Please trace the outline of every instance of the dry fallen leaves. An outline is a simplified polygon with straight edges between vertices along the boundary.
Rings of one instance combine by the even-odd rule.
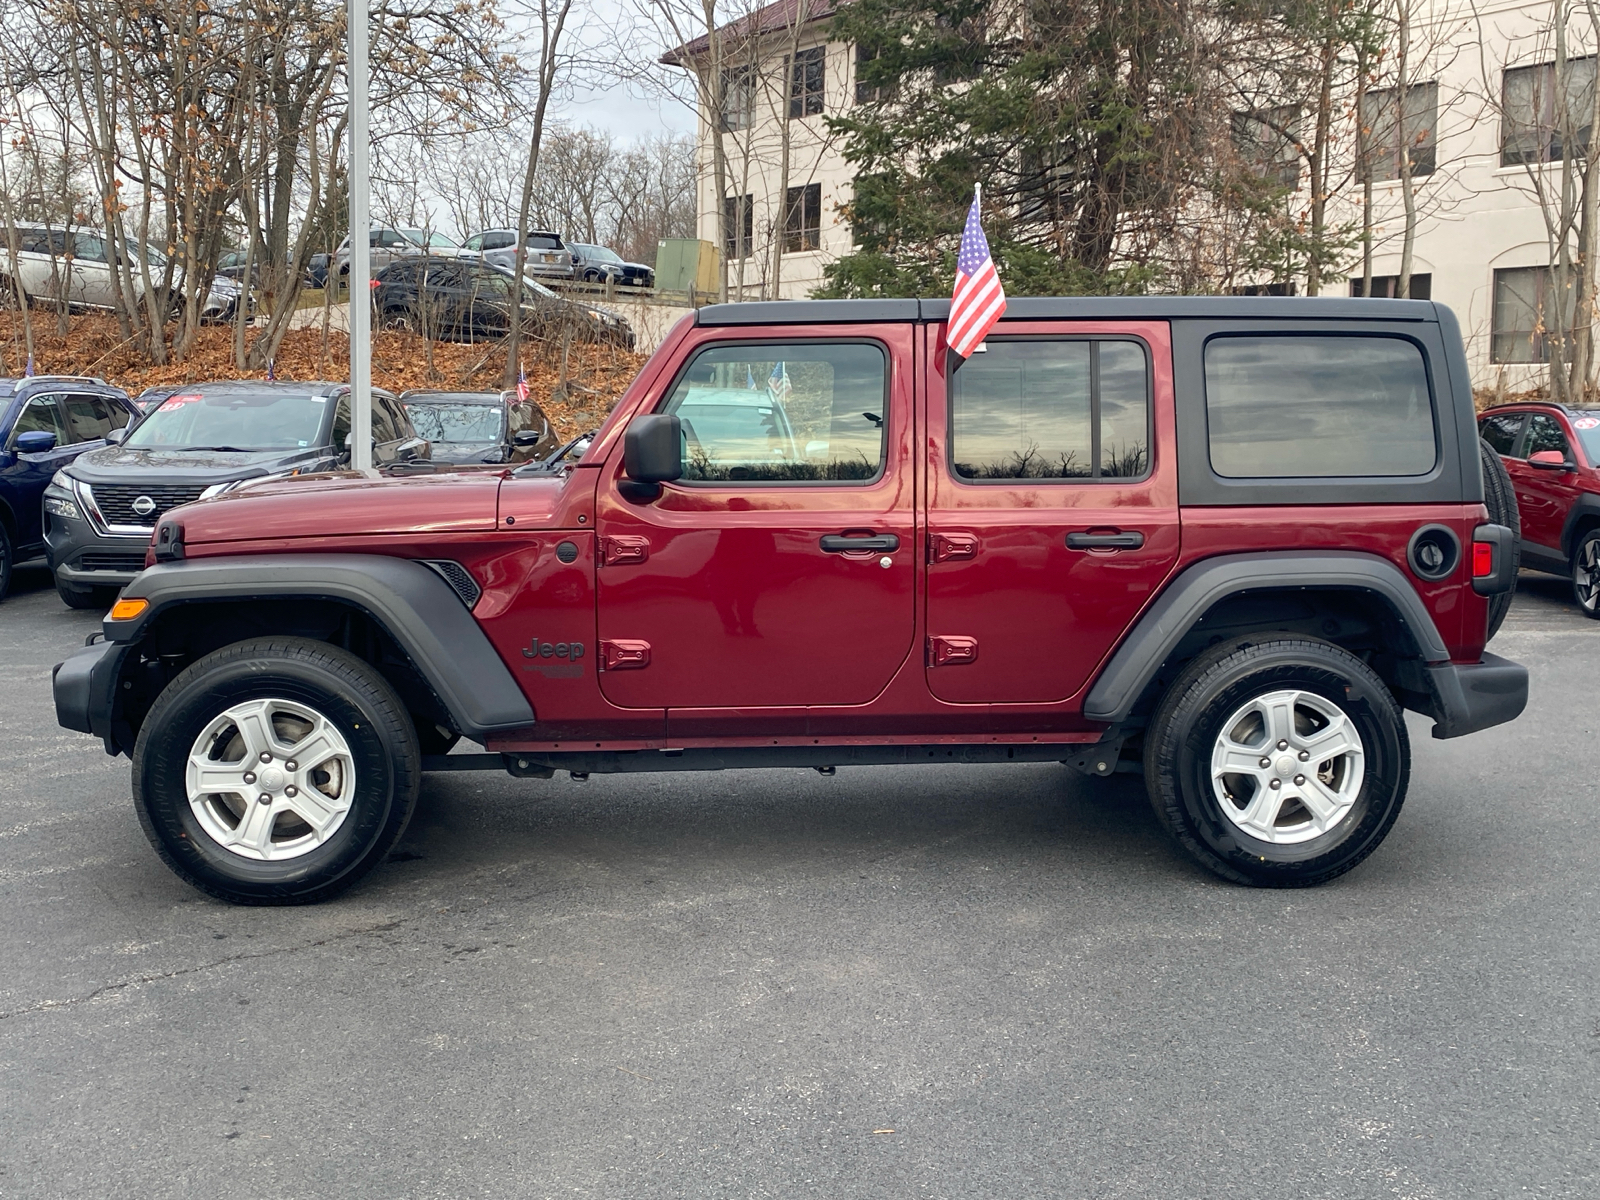
[[[240,371],[235,367],[232,327],[204,327],[183,362],[153,365],[142,347],[124,338],[113,315],[75,314],[65,335],[58,333],[54,313],[34,312],[35,372],[99,376],[136,396],[145,387],[244,378],[265,378],[265,370]],[[532,343],[526,365],[530,390],[562,437],[574,436],[598,425],[625,390],[648,356],[609,346],[572,345],[568,354],[566,387],[561,388],[561,348]],[[376,386],[395,392],[416,388],[498,391],[505,361],[498,343],[433,343],[431,349],[419,335],[387,330],[373,337],[373,381]],[[289,331],[273,362],[278,380],[343,380],[347,376],[348,338],[334,329],[325,338],[319,326]],[[17,312],[0,313],[0,375],[20,376],[27,361],[22,322]]]

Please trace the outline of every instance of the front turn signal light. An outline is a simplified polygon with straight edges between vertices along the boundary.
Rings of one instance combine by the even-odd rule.
[[[148,609],[149,605],[148,600],[141,598],[119,599],[112,608],[109,615],[109,619],[117,621],[130,620],[140,615]]]

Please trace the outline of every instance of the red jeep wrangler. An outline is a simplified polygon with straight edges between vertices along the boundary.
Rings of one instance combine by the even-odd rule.
[[[1410,767],[1403,707],[1431,716],[1436,738],[1463,735],[1516,717],[1526,703],[1527,671],[1485,652],[1491,606],[1512,588],[1515,534],[1488,513],[1468,376],[1455,317],[1433,303],[1358,300],[1016,299],[983,351],[962,362],[945,349],[945,301],[743,303],[704,309],[677,325],[576,463],[490,473],[266,483],[171,511],[155,529],[151,565],[127,589],[95,642],[56,669],[58,719],[132,757],[134,799],[151,842],[172,869],[210,894],[243,903],[300,903],[333,895],[379,863],[407,824],[424,770],[503,769],[514,775],[926,763],[1064,762],[1092,775],[1142,768],[1159,819],[1203,866],[1237,883],[1309,886],[1347,871],[1375,849],[1399,815]],[[447,754],[463,735],[488,753]]]
[[[1572,579],[1575,602],[1586,616],[1600,619],[1600,409],[1569,408],[1553,403],[1524,403],[1494,408],[1480,417],[1482,440],[1502,457],[1520,514],[1520,556],[1521,564]],[[1485,477],[1492,491],[1494,481]]]

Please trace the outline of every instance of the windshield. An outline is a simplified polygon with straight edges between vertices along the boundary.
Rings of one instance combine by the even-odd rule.
[[[166,399],[135,426],[123,444],[132,447],[270,449],[304,448],[318,444],[328,397],[267,390],[263,392],[227,392],[211,395],[183,391]]]
[[[524,272],[523,281],[523,288],[524,294],[529,292],[547,299],[558,299],[557,294],[533,277],[530,268]],[[507,294],[509,294],[509,284],[516,278],[513,271],[494,267],[495,272],[506,280],[507,287]]]
[[[458,243],[446,235],[438,232],[429,233],[420,229],[403,229],[399,231],[411,241],[418,245],[433,248],[441,248],[456,249],[460,248]]]
[[[1578,412],[1571,423],[1584,450],[1585,457],[1591,465],[1600,464],[1600,410]]]
[[[602,247],[590,247],[590,257],[600,261],[616,263],[620,263],[623,261],[618,254],[608,248]]]
[[[418,436],[433,442],[454,443],[493,443],[501,440],[502,409],[497,406],[478,404],[415,401],[404,404]]]

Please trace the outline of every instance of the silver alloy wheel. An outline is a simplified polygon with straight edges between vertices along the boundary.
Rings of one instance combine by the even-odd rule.
[[[1314,693],[1293,689],[1267,693],[1244,704],[1224,723],[1213,750],[1211,768],[1213,787],[1220,809],[1230,822],[1254,839],[1280,845],[1302,843],[1330,831],[1349,815],[1364,779],[1364,752],[1361,737],[1353,722],[1336,704]]]
[[[1600,537],[1588,537],[1581,544],[1573,566],[1573,579],[1576,598],[1581,606],[1588,612],[1594,612],[1600,599]]]
[[[352,753],[343,736],[328,718],[299,702],[269,697],[231,706],[207,725],[195,742],[189,756],[186,782],[190,808],[204,832],[223,848],[244,858],[276,862],[306,854],[324,843],[342,825],[350,810],[356,784]]]

